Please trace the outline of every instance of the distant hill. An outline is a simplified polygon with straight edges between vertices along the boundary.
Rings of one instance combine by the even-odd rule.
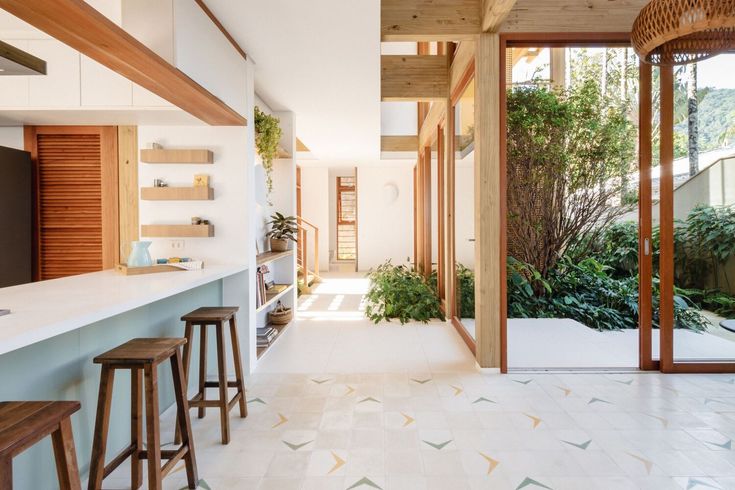
[[[705,88],[700,90],[699,117],[699,152],[704,152],[732,145],[735,140],[735,89],[717,89]],[[687,124],[685,116],[683,121],[675,126],[675,138],[677,142],[677,157],[686,156]]]

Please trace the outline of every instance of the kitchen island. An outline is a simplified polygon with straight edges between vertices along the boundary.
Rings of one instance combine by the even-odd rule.
[[[213,265],[197,271],[168,272],[133,276],[122,275],[110,270],[0,289],[0,309],[9,309],[12,313],[0,317],[0,400],[79,400],[83,407],[72,419],[80,469],[85,476],[88,469],[100,372],[99,366],[91,361],[96,356],[135,337],[183,337],[182,315],[201,306],[222,306],[225,284],[247,284],[247,267],[243,265]],[[54,460],[50,440],[45,440],[14,460],[15,488],[54,488],[56,484]],[[107,454],[112,455],[129,443],[130,391],[129,374],[116,375]],[[164,409],[174,403],[170,372],[167,366],[161,368],[159,382],[160,406]],[[241,309],[240,329],[247,329],[247,314]],[[192,363],[194,375],[198,364],[195,350]],[[247,342],[248,336],[243,330],[240,336],[241,342]],[[166,435],[172,428],[162,428]],[[243,353],[249,350],[241,345]]]

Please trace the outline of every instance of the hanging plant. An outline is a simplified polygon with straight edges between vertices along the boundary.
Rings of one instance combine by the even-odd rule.
[[[278,154],[278,148],[282,134],[279,118],[265,113],[257,106],[255,106],[255,141],[257,151],[261,158],[266,177],[266,188],[268,201],[270,205],[270,195],[273,189],[272,171],[273,167],[273,160],[277,158]]]

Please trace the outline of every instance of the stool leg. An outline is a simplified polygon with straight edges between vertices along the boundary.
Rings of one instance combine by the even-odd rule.
[[[182,368],[182,360],[177,349],[171,359],[171,363],[174,385],[174,390],[177,406],[177,419],[182,441],[182,445],[188,447],[188,451],[184,458],[186,468],[188,484],[190,489],[196,489],[199,481],[198,476],[189,411],[189,406],[187,398],[184,372]]]
[[[88,487],[89,490],[100,490],[104,477],[105,457],[107,440],[109,427],[110,411],[114,378],[114,370],[103,364],[101,374],[95,425],[95,429],[93,435],[93,445],[92,449]]]
[[[52,433],[52,440],[59,485],[60,490],[81,490],[81,485],[72,430],[71,420],[67,417],[60,421],[59,428]]]
[[[240,397],[239,401],[240,415],[242,418],[247,417],[247,410],[245,390],[243,377],[239,342],[235,316],[233,315],[229,321],[232,345],[238,394]]]
[[[0,490],[13,490],[13,472],[12,457],[3,455],[4,456],[0,456]]]
[[[227,445],[230,441],[228,399],[228,391],[226,369],[226,352],[224,346],[224,334],[222,321],[217,324],[217,353],[219,396],[220,418],[221,425],[222,443]]]
[[[143,481],[142,464],[139,455],[143,448],[143,370],[134,367],[131,371],[131,445],[134,446],[134,451],[131,457],[131,485],[133,490],[136,490],[142,486]]]
[[[207,372],[207,330],[205,324],[200,324],[200,348],[199,371],[199,393],[201,393],[201,401],[206,401],[206,389],[205,385]],[[200,419],[204,418],[206,411],[206,407],[200,406],[198,409],[198,418]]]
[[[185,396],[187,396],[188,388],[188,379],[191,356],[192,332],[192,324],[187,321],[185,325],[185,337],[187,341],[183,347],[183,380]],[[175,444],[181,444],[181,438],[178,419],[175,428],[175,436],[174,440]]]
[[[148,490],[162,490],[161,456],[160,437],[159,408],[157,378],[157,366],[148,363],[145,368],[146,425],[147,439],[147,449],[148,485]]]

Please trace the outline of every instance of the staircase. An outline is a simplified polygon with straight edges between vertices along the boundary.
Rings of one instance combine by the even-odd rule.
[[[297,282],[299,294],[311,294],[313,285],[322,281],[319,275],[319,228],[306,220],[299,216],[297,219],[298,232],[297,253]],[[313,245],[313,256],[310,256],[309,244],[310,238]]]

